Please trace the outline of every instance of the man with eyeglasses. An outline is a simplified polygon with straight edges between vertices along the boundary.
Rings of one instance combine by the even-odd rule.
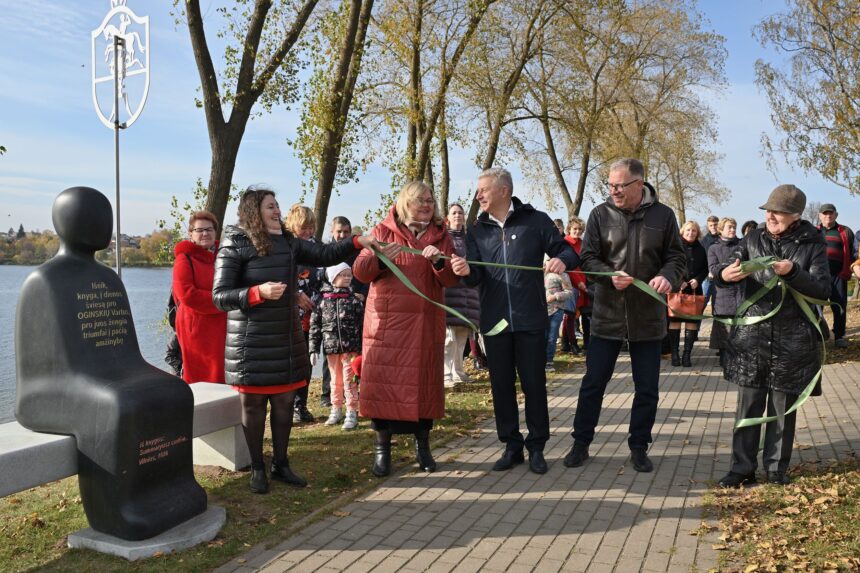
[[[563,238],[549,216],[512,196],[513,184],[511,174],[503,168],[491,168],[479,174],[476,198],[483,212],[466,233],[467,259],[452,255],[452,268],[467,286],[480,286],[480,325],[485,334],[503,319],[508,323],[500,334],[484,337],[498,437],[506,445],[503,455],[493,466],[494,471],[504,471],[524,462],[524,446],[529,452],[529,466],[532,472],[543,475],[549,469],[542,453],[549,434],[545,363],[548,325],[547,304],[543,273],[534,271],[474,265],[470,267],[466,260],[545,268],[546,273],[560,273],[579,266],[579,258]],[[525,439],[520,431],[516,387],[517,373],[525,399],[525,413],[528,435]]]
[[[667,333],[666,307],[638,288],[630,288],[635,277],[647,283],[660,294],[665,294],[681,283],[685,267],[685,256],[674,211],[658,201],[654,188],[644,181],[644,167],[640,160],[630,158],[617,161],[610,166],[608,179],[609,199],[592,210],[587,223],[581,253],[583,270],[587,272],[617,272],[619,276],[590,276],[596,284],[591,325],[591,338],[572,431],[574,444],[564,461],[565,467],[579,467],[589,458],[588,448],[594,437],[607,384],[612,376],[623,341],[628,340],[635,389],[630,421],[628,444],[634,469],[641,472],[651,472],[654,466],[645,452],[652,441],[651,432],[657,412],[661,341]]]

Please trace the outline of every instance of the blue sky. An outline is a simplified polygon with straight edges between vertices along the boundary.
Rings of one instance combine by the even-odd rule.
[[[55,195],[68,186],[85,185],[97,188],[114,200],[113,133],[97,120],[90,94],[90,30],[97,28],[110,6],[109,0],[46,0],[35,2],[0,0],[0,143],[9,150],[0,160],[0,231],[23,224],[27,230],[51,228],[50,209]],[[137,123],[121,133],[122,207],[122,232],[144,235],[155,228],[155,220],[167,217],[171,195],[188,200],[196,178],[209,179],[209,144],[203,112],[194,106],[198,77],[185,26],[175,26],[166,1],[129,0],[130,8],[151,18],[152,78],[147,106]],[[751,36],[751,28],[766,14],[785,8],[781,0],[701,0],[700,8],[716,31],[726,37],[729,90],[709,99],[719,118],[720,151],[726,155],[719,174],[733,197],[714,212],[743,220],[760,217],[757,209],[777,182],[794,182],[806,192],[809,200],[836,203],[842,223],[860,227],[860,203],[843,190],[815,176],[806,176],[780,162],[777,178],[766,170],[758,151],[761,132],[772,132],[767,103],[754,84],[753,64],[757,57],[770,57]],[[250,122],[240,152],[234,180],[239,186],[266,182],[278,192],[282,206],[299,199],[301,170],[286,139],[293,137],[298,119],[297,110],[278,109]],[[331,201],[330,215],[344,214],[357,223],[389,184],[389,173],[375,166],[358,183],[347,186]],[[451,195],[464,196],[474,185],[475,169],[472,151],[462,151],[453,158]],[[529,190],[520,184],[517,194],[530,199]],[[229,206],[226,221],[235,220],[235,207]],[[687,214],[701,221],[707,213]],[[204,12],[216,3],[202,1]],[[534,197],[535,206],[545,208],[542,200]],[[555,210],[552,216],[564,216],[563,210]],[[593,206],[586,202],[583,215]]]

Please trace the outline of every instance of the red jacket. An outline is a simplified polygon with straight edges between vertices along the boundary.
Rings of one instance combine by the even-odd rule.
[[[183,240],[176,245],[172,287],[174,297],[178,304],[175,325],[183,360],[183,379],[187,382],[224,382],[224,358],[227,323],[227,314],[215,307],[212,298],[212,289],[214,273],[215,253],[206,250],[189,240]]]
[[[438,419],[444,416],[443,366],[445,331],[445,312],[412,292],[389,270],[383,266],[372,252],[366,249],[360,253],[353,266],[354,277],[370,286],[365,311],[363,334],[360,411],[362,416],[388,420],[416,421],[420,419]],[[419,255],[401,253],[394,261],[407,278],[425,295],[441,303],[444,299],[444,288],[459,283],[447,259],[441,270],[436,270],[429,260]],[[392,242],[421,250],[432,244],[447,256],[453,253],[453,244],[444,226],[431,225],[418,240],[403,225],[397,225],[393,207],[387,218],[373,229],[372,236],[381,242]]]
[[[587,284],[586,276],[582,271],[580,266],[575,269],[567,272],[573,287],[579,291],[576,308],[578,309],[585,306],[589,303],[587,290],[583,290],[578,287],[579,283]],[[565,235],[564,239],[574,250],[578,256],[580,255],[582,244],[582,240]]]

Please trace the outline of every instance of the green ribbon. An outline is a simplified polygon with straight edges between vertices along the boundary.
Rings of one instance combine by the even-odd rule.
[[[732,318],[715,317],[711,315],[690,315],[674,312],[676,317],[691,320],[700,320],[709,318],[730,326],[747,326],[768,320],[777,314],[784,303],[786,292],[790,293],[806,317],[815,328],[822,341],[822,366],[827,359],[824,344],[824,338],[816,316],[808,304],[829,305],[829,301],[806,296],[787,285],[778,275],[774,275],[754,295],[743,301]],[[464,321],[472,330],[479,332],[478,328],[458,311],[435,301],[423,294],[400,270],[395,263],[374,249],[375,254],[398,278],[410,290],[421,297]],[[781,295],[779,303],[769,312],[762,316],[746,317],[742,316],[750,307],[776,287],[780,285]],[[741,262],[740,267],[742,272],[747,273],[771,268],[777,260],[775,257],[760,257]],[[783,415],[792,414],[805,403],[823,374],[823,365],[801,393],[793,405]],[[522,270],[544,271],[543,267],[517,265],[467,260],[468,265],[474,265]],[[632,285],[669,308],[665,298],[649,285],[640,279],[633,277]],[[736,422],[735,429],[763,424],[780,419],[781,415],[755,418],[746,418]],[[503,318],[484,336],[494,336],[503,331],[509,323]],[[585,275],[598,276],[625,276],[617,271],[582,271]],[[421,250],[401,245],[401,251],[418,255],[424,254]],[[763,448],[764,432],[762,434],[759,449]],[[444,259],[451,259],[451,256],[439,255]],[[379,243],[384,247],[388,243]]]

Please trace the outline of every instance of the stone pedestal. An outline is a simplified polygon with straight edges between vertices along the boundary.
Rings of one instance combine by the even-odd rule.
[[[206,511],[152,538],[140,541],[129,541],[95,531],[90,528],[68,535],[68,545],[72,548],[84,548],[107,554],[118,556],[133,561],[153,556],[157,554],[165,554],[183,550],[214,539],[226,521],[226,510],[222,507],[210,505]]]

